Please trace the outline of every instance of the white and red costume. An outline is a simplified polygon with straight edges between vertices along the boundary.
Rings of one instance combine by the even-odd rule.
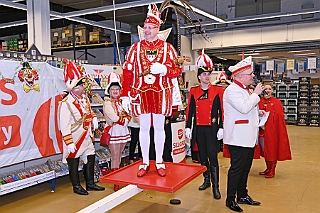
[[[68,163],[69,175],[73,188],[74,193],[82,195],[88,195],[88,191],[94,190],[99,191],[105,190],[106,189],[95,184],[94,179],[95,149],[91,138],[93,137],[92,128],[97,129],[98,127],[98,122],[95,114],[91,109],[89,100],[85,93],[85,88],[89,83],[81,68],[71,61],[66,61],[66,64],[64,68],[64,79],[66,84],[67,90],[69,93],[59,104],[59,117],[60,127],[63,138],[63,162]],[[81,186],[78,172],[79,162],[80,158],[83,162],[83,172],[86,183],[86,190]]]
[[[127,59],[123,65],[123,91],[122,96],[129,96],[131,101],[133,114],[136,116],[149,113],[162,114],[166,116],[171,115],[172,103],[172,95],[173,87],[172,78],[175,78],[180,75],[182,71],[181,66],[177,66],[174,61],[178,56],[176,51],[170,43],[158,39],[158,40],[151,42],[143,40],[132,45],[127,53],[126,58]],[[144,76],[140,76],[145,72],[150,70],[151,65],[156,62],[163,64],[167,67],[167,72],[165,76],[158,74],[155,75],[150,73]]]
[[[140,133],[139,135],[143,160],[143,164],[139,168],[138,176],[141,177],[145,175],[149,169],[149,154],[150,138],[149,131],[152,124],[154,128],[154,136],[156,156],[156,165],[159,176],[165,176],[165,166],[162,162],[162,156],[164,147],[165,137],[164,127],[165,121],[165,116],[170,116],[172,112],[173,101],[174,79],[178,89],[177,78],[182,72],[182,66],[174,63],[178,56],[177,52],[172,45],[164,41],[164,39],[160,37],[158,32],[158,36],[148,39],[141,38],[141,41],[132,45],[127,53],[125,62],[123,65],[123,72],[122,97],[126,97],[123,100],[130,98],[131,109],[134,116],[139,116],[140,122]],[[160,18],[161,16],[155,4],[151,4],[144,25],[150,27],[149,31],[152,29],[159,28],[162,22]]]
[[[64,74],[67,90],[69,93],[61,102],[59,106],[59,115],[60,127],[63,138],[63,157],[62,162],[67,163],[65,158],[81,158],[86,165],[87,161],[87,155],[95,155],[95,150],[91,138],[93,135],[91,129],[93,122],[93,118],[96,117],[95,113],[92,111],[89,100],[86,94],[82,94],[81,97],[76,96],[71,90],[80,81],[84,81],[85,77],[84,74],[80,70],[81,68],[76,66],[72,61],[66,61],[65,69]],[[74,143],[76,147],[75,152],[68,152],[67,145]]]

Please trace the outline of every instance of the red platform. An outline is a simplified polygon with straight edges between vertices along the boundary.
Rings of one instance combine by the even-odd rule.
[[[150,170],[145,176],[141,177],[137,177],[138,167],[142,162],[141,160],[101,177],[100,181],[114,184],[123,185],[127,185],[131,184],[136,186],[141,189],[145,189],[173,193],[201,174],[207,170],[205,166],[191,164],[177,163],[173,163],[165,162],[166,168],[166,177],[160,177],[157,173],[154,161],[150,161]]]

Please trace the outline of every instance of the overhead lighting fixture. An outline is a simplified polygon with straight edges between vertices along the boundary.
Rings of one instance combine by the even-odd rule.
[[[69,12],[64,14],[65,17],[75,17],[84,15],[93,14],[99,13],[112,11],[115,10],[127,9],[135,7],[145,6],[153,3],[158,4],[156,3],[161,3],[164,1],[162,0],[138,0],[140,1],[136,1],[119,4],[116,4],[115,7],[113,5],[105,6],[94,8],[86,9],[78,11]]]
[[[106,26],[107,25],[99,24],[98,22],[92,21],[85,19],[74,17],[72,18],[65,18],[71,21],[78,22],[83,24],[87,24],[93,26],[99,27],[111,30],[114,30],[114,28]],[[132,32],[123,30],[120,29],[115,29],[119,32],[130,34]]]
[[[252,53],[251,53],[237,54],[240,56],[245,55],[246,56],[259,55],[261,54],[259,53],[254,52]]]
[[[251,58],[260,59],[267,59],[271,57],[267,56],[254,56]]]
[[[216,56],[216,58],[223,60],[228,60],[228,59],[221,57]]]
[[[308,52],[312,50],[296,50],[294,51],[288,51],[288,53],[293,53],[304,52]]]
[[[202,23],[202,26],[208,26],[213,25],[226,24],[244,22],[259,20],[262,20],[275,18],[288,17],[300,15],[309,14],[320,13],[320,10],[318,9],[305,9],[307,10],[302,10],[298,12],[293,11],[291,12],[284,12],[267,14],[259,15],[251,17],[243,17],[234,19],[230,19],[223,22],[215,22],[211,23],[205,22],[207,23]],[[184,25],[186,26],[181,26],[181,28],[192,28],[195,26],[193,25]]]
[[[191,6],[189,7],[191,7],[193,11],[206,17],[219,22],[221,23],[225,23],[226,22],[222,19],[208,13],[195,7]],[[181,6],[185,6],[179,1],[173,1],[177,4]]]
[[[24,10],[27,11],[27,5],[14,3],[15,2],[5,1],[1,0],[0,2],[0,6],[4,6],[9,7],[16,9]]]
[[[9,22],[11,23],[0,24],[0,29],[12,27],[21,26],[27,24],[27,21],[25,20],[21,20],[23,21]]]
[[[293,54],[296,56],[302,56],[307,55],[305,56],[310,55],[316,55],[318,53],[311,52],[313,53],[309,53],[297,54]]]

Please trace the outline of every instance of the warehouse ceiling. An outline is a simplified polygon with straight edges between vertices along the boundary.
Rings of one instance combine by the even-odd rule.
[[[318,42],[293,44],[289,47],[280,45],[276,46],[261,46],[241,47],[225,49],[209,49],[205,52],[212,57],[216,63],[234,63],[234,60],[241,60],[242,54],[246,55],[252,55],[257,61],[261,60],[262,61],[275,58],[280,59],[295,58],[298,60],[305,60],[306,57],[311,56],[315,56],[319,57],[320,41]],[[70,13],[78,13],[82,11],[87,11],[91,9],[98,8],[113,7],[113,0],[50,0],[50,10],[56,12],[63,14]],[[144,6],[131,7],[127,9],[120,9],[115,12],[117,22],[132,25],[131,31],[136,29],[137,25],[143,25],[147,11],[147,4],[153,2],[152,0],[148,1],[149,0],[115,0],[115,5],[132,5],[136,3],[146,3]],[[26,1],[12,0],[0,0],[0,16],[1,14],[0,25],[17,21],[26,20],[27,16],[27,12],[24,10],[12,8],[13,7],[3,6],[5,2],[10,2],[14,4],[26,5]],[[0,37],[15,35],[18,35],[22,39],[27,39],[27,25],[24,25],[0,29]],[[113,11],[94,13],[78,16],[81,18],[92,21],[97,22],[108,20],[113,20]],[[51,20],[51,27],[52,29],[64,27],[70,25],[72,21],[65,19]],[[170,22],[171,20],[166,20]]]

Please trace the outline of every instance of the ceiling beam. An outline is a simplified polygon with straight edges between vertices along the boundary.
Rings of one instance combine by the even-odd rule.
[[[53,11],[50,11],[50,15],[54,17],[50,18],[51,21],[58,18],[62,19],[63,18],[73,21],[84,23],[95,26],[97,26],[111,30],[115,30],[114,27],[107,26],[101,23],[92,21],[87,19],[79,18],[74,18],[83,15],[93,14],[111,11],[131,8],[143,6],[148,5],[152,3],[162,3],[164,0],[140,0],[136,1],[119,4],[94,8],[86,9],[78,11],[74,11],[65,13],[61,13]],[[16,9],[27,10],[27,6],[23,4],[18,3],[14,3],[15,1],[0,0],[0,5],[11,7]],[[195,7],[191,6],[192,9],[199,14],[219,22],[225,22],[221,19],[206,12]],[[1,24],[0,29],[13,26],[17,26],[16,23],[9,23],[5,24]],[[117,31],[125,33],[130,33],[130,31],[116,29]],[[174,2],[181,6],[183,6],[180,1],[175,0]],[[23,20],[20,22],[20,26],[23,23],[27,24],[27,21]]]

